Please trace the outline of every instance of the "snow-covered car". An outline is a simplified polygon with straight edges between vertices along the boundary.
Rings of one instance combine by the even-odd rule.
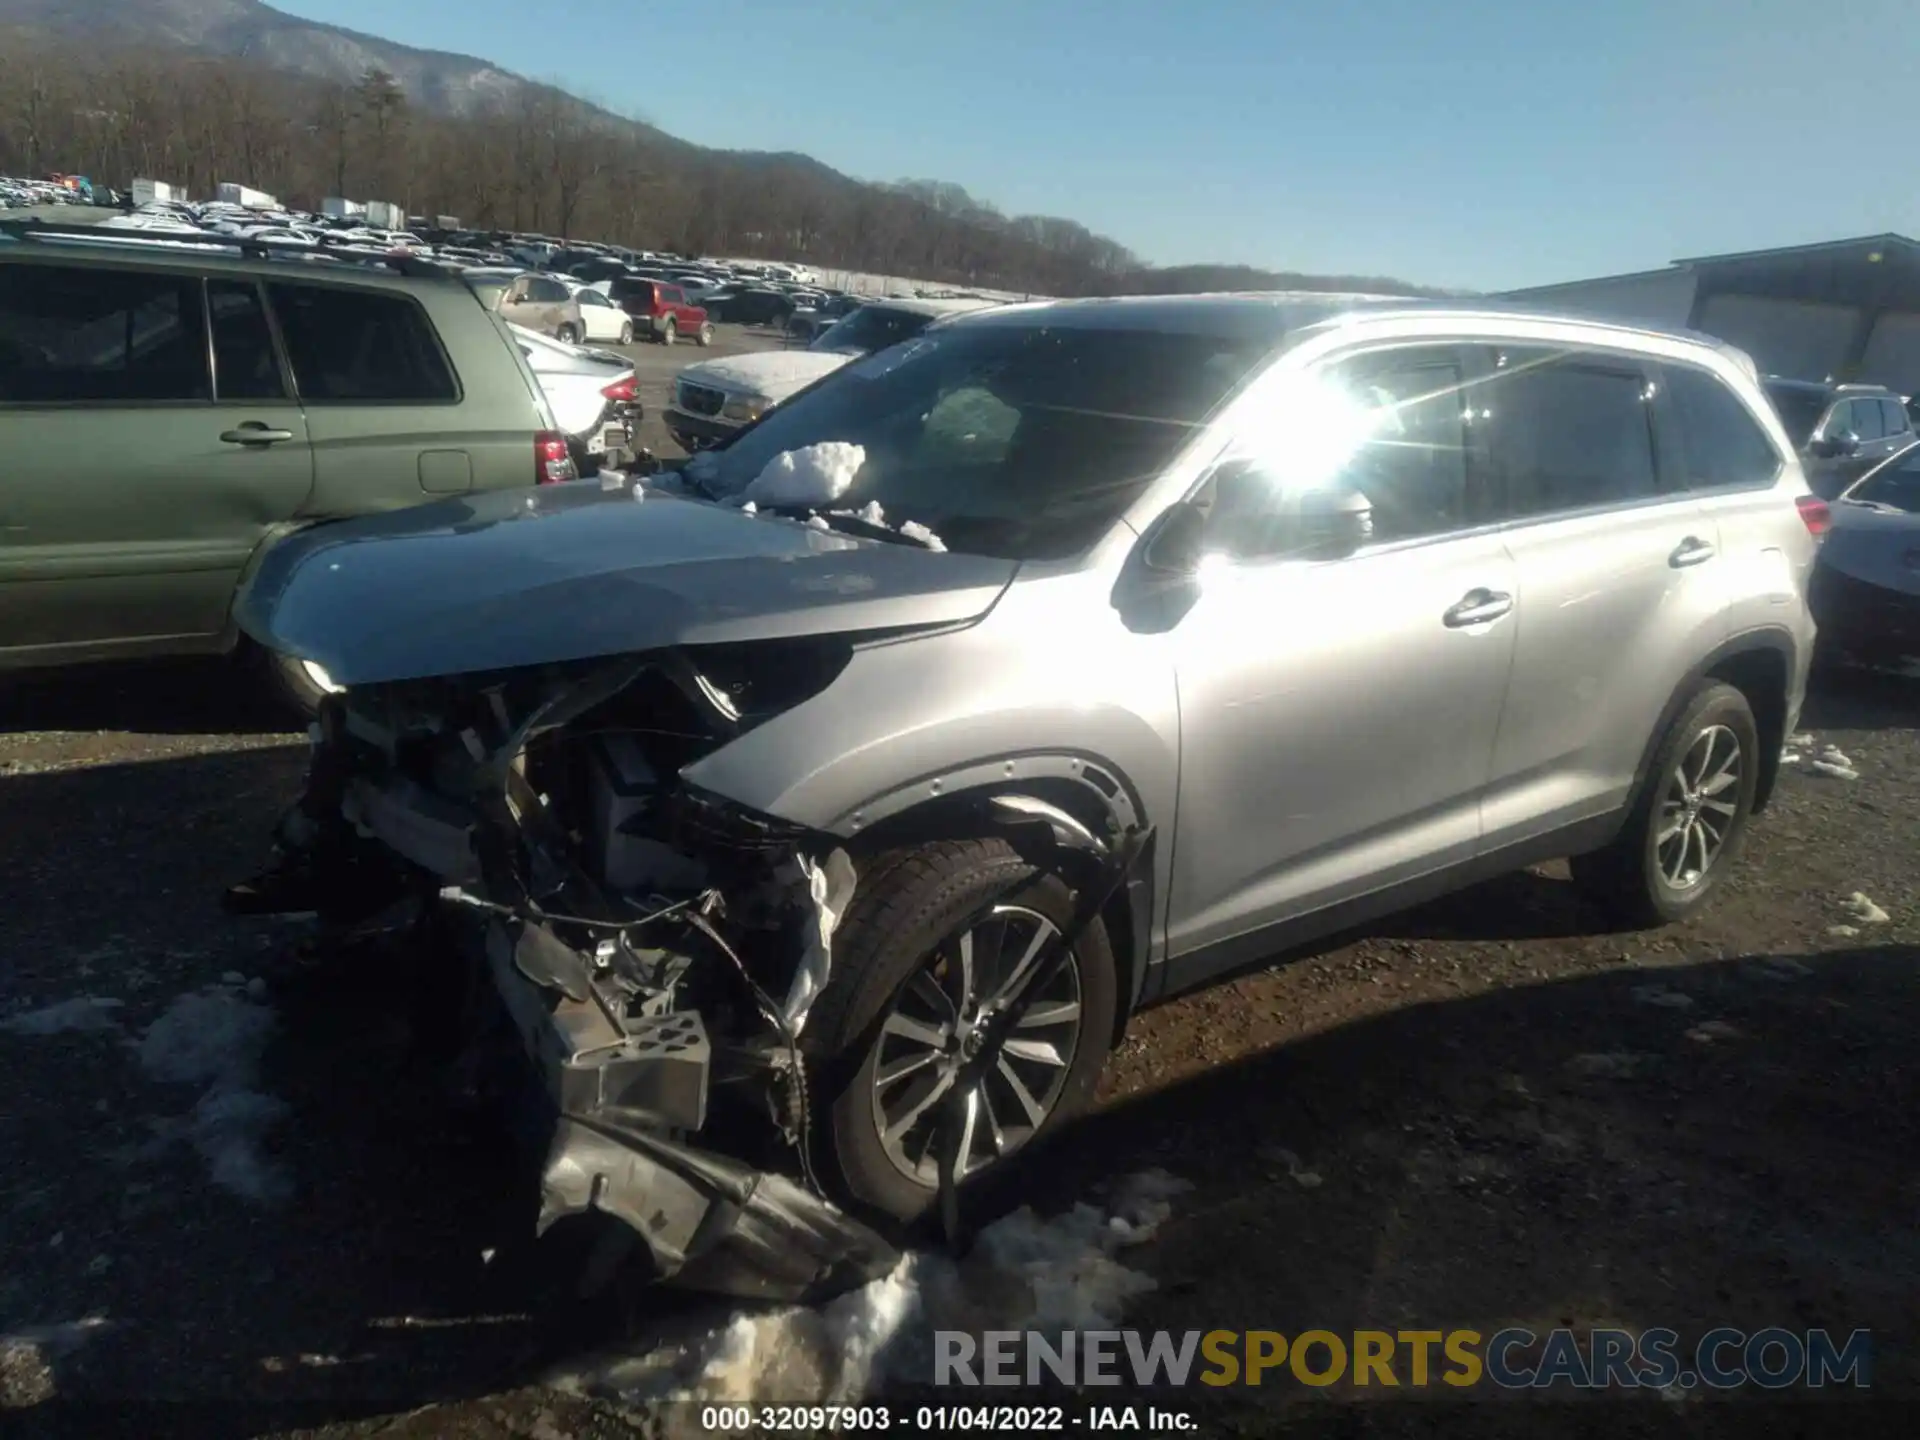
[[[610,342],[625,346],[633,343],[635,331],[632,319],[604,290],[592,284],[564,282],[578,301],[586,342]]]
[[[607,351],[560,342],[521,326],[509,324],[508,328],[520,346],[544,394],[558,427],[566,434],[574,463],[583,478],[596,475],[611,454],[630,449],[641,412],[632,364],[622,356]]]
[[[793,395],[860,356],[909,339],[943,316],[986,308],[991,301],[901,299],[865,305],[819,334],[806,349],[764,352],[700,362],[679,373],[663,418],[667,430],[683,449],[692,454],[722,442]]]

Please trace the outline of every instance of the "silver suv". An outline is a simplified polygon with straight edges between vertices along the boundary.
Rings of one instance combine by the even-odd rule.
[[[320,662],[348,688],[325,714],[307,796],[282,827],[278,865],[229,896],[239,910],[316,909],[345,921],[408,898],[444,920],[544,1079],[556,1122],[544,1178],[546,1219],[596,1207],[637,1227],[662,1273],[703,1285],[756,1266],[760,1293],[801,1293],[876,1251],[822,1193],[867,1215],[915,1216],[958,1179],[1010,1156],[1086,1099],[1129,1012],[1318,936],[1485,876],[1556,856],[1621,923],[1652,926],[1693,913],[1732,865],[1798,714],[1814,633],[1802,597],[1824,517],[1744,355],[1699,337],[1476,308],[1207,296],[1007,307],[939,322],[908,343],[861,359],[714,450],[631,490],[578,487],[468,499],[303,535],[276,550],[244,603],[244,623],[268,645]]]

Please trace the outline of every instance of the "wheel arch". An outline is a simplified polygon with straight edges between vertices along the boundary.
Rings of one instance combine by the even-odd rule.
[[[1149,822],[1141,798],[1119,768],[1096,756],[1059,751],[1004,757],[894,788],[865,802],[834,827],[856,861],[934,841],[1006,835],[1005,820],[995,815],[992,800],[1016,794],[1052,807],[1105,841]],[[1156,834],[1101,914],[1120,972],[1115,1041],[1143,995],[1150,956],[1155,902]]]
[[[1722,642],[1690,671],[1671,695],[1646,742],[1635,773],[1632,795],[1640,793],[1660,744],[1694,692],[1706,681],[1722,681],[1741,691],[1753,711],[1761,747],[1753,808],[1755,814],[1765,809],[1777,781],[1786,732],[1793,679],[1797,671],[1798,649],[1794,636],[1785,629],[1769,626],[1748,631]]]

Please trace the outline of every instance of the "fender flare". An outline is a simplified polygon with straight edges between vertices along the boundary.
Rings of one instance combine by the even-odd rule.
[[[1769,625],[1752,628],[1724,641],[1687,672],[1664,706],[1639,758],[1630,795],[1637,797],[1644,786],[1658,748],[1688,700],[1703,681],[1739,656],[1766,653],[1778,656],[1785,669],[1787,693],[1781,698],[1789,704],[1795,677],[1799,672],[1798,644],[1791,632],[1782,627]],[[1765,747],[1763,734],[1763,749],[1757,781],[1754,811],[1764,809],[1779,770],[1779,746]]]
[[[866,800],[825,826],[827,833],[856,844],[869,837],[902,843],[972,833],[1005,835],[1004,818],[995,819],[996,799],[1013,795],[1065,814],[1069,823],[1105,832],[1108,840],[1151,823],[1143,803],[1120,767],[1089,753],[1049,750],[1003,755],[901,784]],[[1113,935],[1116,957],[1123,968],[1118,1026],[1139,1006],[1146,986],[1157,914],[1156,856],[1160,839],[1156,833],[1142,850],[1106,912],[1111,922],[1125,924],[1124,935]]]

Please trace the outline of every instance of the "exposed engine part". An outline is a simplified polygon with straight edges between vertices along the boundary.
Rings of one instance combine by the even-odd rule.
[[[544,1170],[541,1227],[592,1208],[621,1219],[645,1242],[659,1277],[745,1296],[806,1300],[885,1273],[898,1249],[824,1199],[812,1170],[809,1076],[798,1038],[833,973],[833,938],[860,882],[852,856],[829,838],[689,787],[679,770],[767,713],[756,707],[804,695],[838,664],[830,648],[759,671],[742,656],[714,655],[715,675],[682,653],[552,672],[382,687],[330,706],[318,730],[306,797],[281,832],[287,862],[234,897],[258,908],[312,908],[313,887],[380,872],[386,892],[435,901],[486,980],[475,1004],[511,1021],[507,1029],[472,1015],[497,1065],[513,1035],[533,1073],[552,1135]],[[1016,795],[996,813],[1020,847],[1110,855],[1104,842],[1054,807]],[[690,1140],[764,1158],[759,1166],[689,1144]]]

